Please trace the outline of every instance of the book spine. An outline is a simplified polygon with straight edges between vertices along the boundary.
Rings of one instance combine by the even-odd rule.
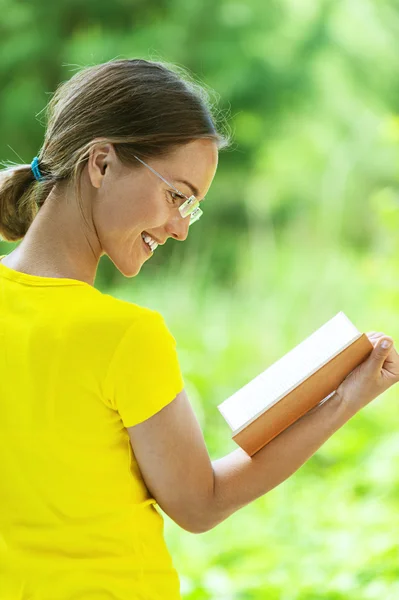
[[[363,333],[355,342],[345,349],[298,386],[238,433],[231,437],[249,456],[253,455],[278,435],[338,388],[351,371],[364,361],[371,352],[373,347],[367,336]]]

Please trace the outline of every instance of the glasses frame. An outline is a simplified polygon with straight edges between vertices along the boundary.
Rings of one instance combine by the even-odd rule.
[[[202,216],[203,212],[199,206],[199,201],[193,194],[189,197],[180,191],[172,184],[168,181],[159,173],[149,165],[138,157],[134,155],[134,159],[135,158],[169,186],[180,196],[186,198],[186,200],[179,208],[180,215],[184,218],[190,215],[190,226],[198,220]]]

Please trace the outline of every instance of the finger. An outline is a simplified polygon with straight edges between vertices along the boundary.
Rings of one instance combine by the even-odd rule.
[[[389,354],[393,345],[393,340],[388,336],[383,336],[378,342],[371,352],[369,359],[369,363],[372,368],[376,370],[380,370]]]
[[[372,332],[368,332],[367,335],[369,337],[376,338],[384,336],[384,333],[382,332],[378,332],[374,331]]]
[[[378,344],[382,339],[382,338],[387,337],[386,334],[381,333],[381,334],[377,336],[371,336],[368,338],[373,347],[376,347]]]
[[[395,347],[391,346],[389,353],[384,364],[384,367],[388,367],[387,366],[392,364],[399,365],[399,355]]]

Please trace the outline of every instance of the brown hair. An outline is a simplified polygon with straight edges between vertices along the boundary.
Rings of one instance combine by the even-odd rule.
[[[165,154],[174,147],[199,138],[214,139],[220,149],[228,145],[228,136],[218,132],[213,117],[213,107],[209,92],[201,85],[192,80],[185,70],[165,63],[136,59],[117,59],[105,63],[84,68],[72,76],[70,80],[59,85],[47,106],[47,127],[43,145],[38,154],[39,168],[43,177],[39,182],[35,179],[30,164],[3,163],[7,168],[0,170],[0,234],[5,240],[14,241],[24,237],[35,216],[57,181],[65,180],[74,182],[76,191],[80,192],[80,176],[93,146],[105,142],[113,143],[118,157],[124,164],[135,165],[134,154],[144,159]],[[94,142],[94,138],[101,138],[101,142]]]

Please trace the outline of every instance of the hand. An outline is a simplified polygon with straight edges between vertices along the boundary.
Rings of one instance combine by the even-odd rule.
[[[354,414],[390,387],[399,381],[399,355],[394,347],[392,338],[383,334],[382,332],[370,332],[366,335],[374,347],[369,357],[348,375],[347,377],[337,389],[336,393],[341,399],[346,408]],[[386,341],[390,344],[384,349],[381,344]]]

